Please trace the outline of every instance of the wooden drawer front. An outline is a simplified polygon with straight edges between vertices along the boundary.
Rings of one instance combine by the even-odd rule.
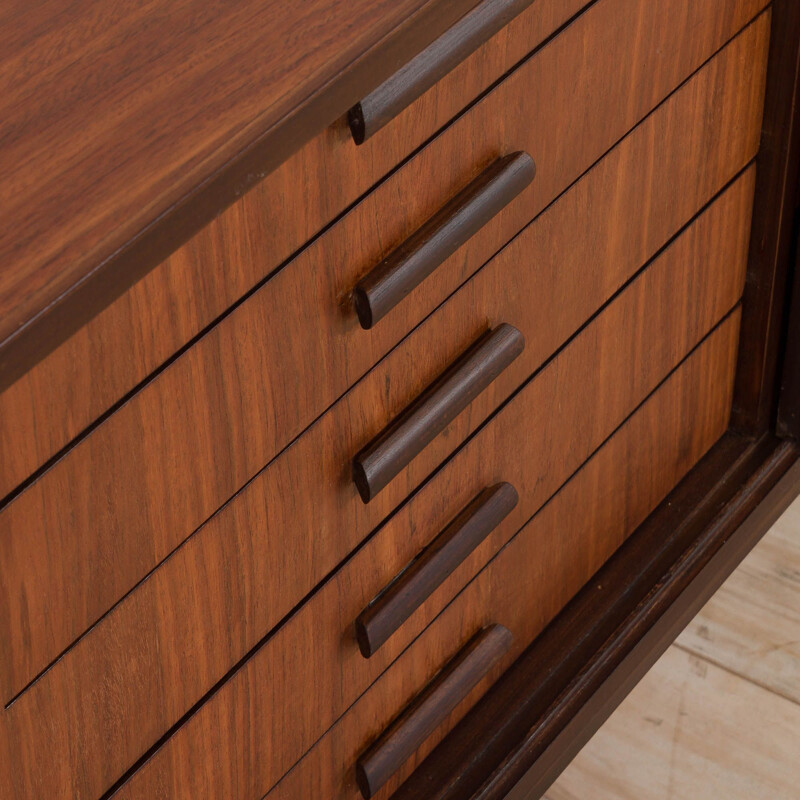
[[[346,564],[282,625],[176,735],[194,741],[220,715],[239,713],[257,695],[265,727],[256,738],[277,745],[253,777],[269,787],[372,682],[454,594],[625,418],[738,299],[743,281],[753,173],[749,170],[604,310],[364,544]],[[325,565],[350,546],[347,536],[361,536],[379,521],[350,489],[349,508],[341,509],[326,494],[310,491],[302,505],[270,504],[269,497],[300,497],[295,462],[285,462],[243,505],[231,504],[103,619],[9,707],[3,717],[12,755],[27,768],[14,772],[16,796],[46,797],[65,793],[92,797],[108,787],[195,704],[298,602],[298,588],[311,589],[324,575]],[[519,491],[519,503],[455,573],[369,660],[361,655],[352,636],[354,620],[372,598],[480,491],[503,480]],[[297,442],[298,465],[310,465],[331,449],[338,458],[334,436],[322,420],[322,438]],[[342,403],[359,400],[349,413],[359,424],[376,391],[360,395],[361,383]],[[48,752],[59,769],[39,770],[37,760],[18,757],[27,752]],[[413,361],[413,353],[397,352],[397,365]],[[476,422],[463,417],[451,429],[457,432]],[[324,471],[304,484],[324,487]],[[485,418],[489,408],[472,409],[467,417]],[[286,697],[305,697],[304,703],[285,705]],[[375,377],[381,392],[386,383],[388,372]],[[419,335],[435,342],[424,326]]]
[[[259,508],[264,491],[285,500],[285,508],[272,504],[273,523],[291,519],[290,529],[318,531],[313,548],[325,549],[323,576],[438,463],[487,412],[541,362],[754,155],[757,148],[768,18],[762,16],[631,135],[519,238],[456,303],[448,302],[449,312],[420,327],[404,347],[391,353],[360,385],[358,400],[350,399],[316,429],[315,452],[325,454],[323,472],[317,455],[295,455],[292,470],[330,491],[330,502],[317,497],[312,510],[302,494],[272,491],[270,482],[284,467],[276,460],[244,493]],[[0,653],[3,700],[9,700],[115,602],[210,516],[235,488],[299,430],[302,403],[284,385],[272,390],[263,365],[287,359],[301,365],[300,346],[313,352],[325,339],[318,335],[313,346],[294,330],[264,342],[245,304],[4,509],[0,516],[2,538],[0,623],[9,646]],[[527,349],[467,416],[365,509],[357,503],[346,473],[349,459],[487,327],[508,321],[527,334]],[[296,365],[290,371],[294,389],[306,398],[341,379],[328,353],[308,373],[314,380],[298,380]],[[649,224],[616,237],[605,223],[605,208],[618,219],[636,218],[653,193],[659,204]],[[350,325],[347,340],[355,361],[392,325],[389,317],[367,333]],[[640,173],[636,158],[649,158],[653,140],[664,143],[664,162],[651,160],[658,182]],[[275,299],[291,307],[305,295],[282,282],[288,271],[277,276]],[[449,283],[444,271],[425,282],[426,291]],[[625,164],[629,181],[617,183],[616,163]],[[224,332],[241,316],[245,325],[229,337]],[[312,248],[306,254],[316,263],[330,263]],[[508,292],[510,273],[519,275],[514,292]],[[573,236],[575,229],[587,229],[587,242]],[[618,202],[630,210],[626,218],[617,213]],[[385,382],[390,375],[404,375],[404,381]],[[326,537],[320,532],[331,525],[336,534]],[[575,265],[573,272],[564,269],[565,258]],[[598,209],[598,216],[586,216],[589,207]],[[344,231],[354,215],[339,223]],[[583,291],[573,291],[578,275]],[[531,246],[541,255],[528,258]]]
[[[375,797],[386,798],[580,588],[724,431],[730,407],[738,331],[738,317],[729,317],[505,547],[339,721],[268,795],[271,800],[288,800],[299,797],[358,798],[354,778],[356,761],[398,712],[409,702],[450,656],[482,626],[501,623],[514,635],[513,645],[504,658]]]
[[[242,297],[371,187],[589,2],[586,0],[485,0],[482,4],[501,5],[507,15],[523,9],[518,16],[362,146],[356,147],[343,118],[313,139],[232,206],[0,396],[0,497],[4,496]],[[748,10],[762,4],[739,3],[730,24],[744,24]]]
[[[85,429],[262,280],[443,125],[586,4],[586,0],[538,0],[395,120],[360,147],[355,146],[342,118],[273,173],[0,396],[0,497],[4,496]],[[764,6],[767,0],[715,0],[696,9],[687,1],[669,11],[671,19],[685,20],[680,37],[671,25],[658,34],[666,53],[693,69]],[[585,167],[625,131],[608,128],[596,133],[609,138],[582,163]],[[652,87],[653,97],[673,87],[675,75],[662,75]],[[622,23],[644,3],[640,0],[615,13]],[[629,114],[629,127],[641,111],[625,101],[617,113]],[[431,183],[426,203],[435,208],[437,187]],[[597,102],[610,87],[600,83],[593,94]],[[443,189],[458,185],[459,176],[449,175]],[[428,164],[422,171],[425,186],[431,179]],[[506,136],[495,129],[496,115],[487,134]],[[555,97],[552,108],[559,109],[567,101]],[[385,231],[385,242],[403,233]],[[556,116],[543,107],[542,120]],[[397,195],[387,194],[394,205]],[[685,53],[678,45],[685,39]],[[648,103],[651,97],[635,98]]]
[[[699,91],[690,83],[551,209],[502,258],[481,273],[386,362],[256,480],[105,619],[34,687],[37,692],[95,692],[99,712],[118,695],[127,698],[124,729],[141,729],[139,737],[126,737],[134,757],[176,721],[368,533],[449,450],[598,304],[611,294],[716,188],[724,184],[749,156],[741,147],[727,148],[721,131],[742,131],[723,114],[702,136],[685,120],[715,95],[716,78],[708,72],[706,89]],[[508,319],[527,333],[529,347],[508,374],[451,427],[452,435],[441,438],[413,464],[410,472],[365,507],[347,482],[346,466],[351,456],[384,418],[395,414],[457,350],[453,338],[467,342],[484,328]],[[674,262],[702,244],[718,253],[718,261],[732,266],[731,284],[708,314],[711,321],[738,297],[746,247],[753,176],[748,172],[665,257]],[[572,234],[589,203],[633,214],[648,203],[671,209],[655,224],[635,227],[627,239],[612,236],[601,216],[586,231],[587,241],[575,242]],[[410,392],[398,381],[385,409],[374,399],[383,397],[388,376],[408,374]],[[442,526],[459,506],[436,500],[436,518]],[[512,299],[502,288],[520,265],[526,265]],[[574,306],[565,301],[577,271],[583,275],[584,292],[574,295]],[[89,720],[102,743],[115,741],[115,732]],[[164,691],[161,715],[148,708],[147,699]],[[142,680],[138,670],[147,675],[163,672],[162,689]],[[534,318],[530,310],[544,297],[549,314]],[[189,658],[203,667],[187,675],[181,659]],[[264,504],[269,497],[295,497],[293,504]],[[413,354],[428,350],[434,363],[419,363]],[[647,154],[656,131],[664,149]],[[640,169],[645,157],[660,165],[652,171]],[[280,574],[283,580],[265,585],[261,576]],[[299,474],[305,477],[307,494],[297,492]],[[124,652],[138,652],[136,662],[125,661]],[[110,754],[102,761],[112,769],[115,758]],[[115,750],[125,767],[125,749]],[[719,147],[736,158],[716,155]],[[680,187],[695,186],[698,196]]]
[[[520,536],[504,549],[324,737],[269,796],[291,799],[302,797],[357,797],[353,779],[355,760],[447,660],[480,628],[498,622],[514,634],[512,650],[421,751],[421,756],[560,609],[725,429],[729,414],[739,320],[736,312],[697,350],[543,510]],[[152,796],[258,798],[274,779],[271,767],[298,713],[317,714],[322,706],[330,705],[331,686],[325,695],[305,694],[305,713],[293,701],[286,705],[286,716],[277,721],[269,709],[276,674],[261,668],[258,655],[241,673],[166,743],[114,796],[122,798],[147,798]],[[526,423],[536,430],[541,421],[532,396],[515,428],[495,431],[495,445],[510,449]],[[330,674],[314,665],[307,674],[319,676]],[[336,628],[338,639],[348,636],[347,629]],[[395,779],[379,795],[384,798],[396,783]],[[397,777],[407,774],[410,764]]]

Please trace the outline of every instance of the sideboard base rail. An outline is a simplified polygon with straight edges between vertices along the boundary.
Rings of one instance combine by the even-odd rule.
[[[483,699],[442,742],[394,795],[393,800],[531,800],[540,797],[798,494],[800,490],[800,446],[768,435],[755,441],[728,432],[533,643]]]

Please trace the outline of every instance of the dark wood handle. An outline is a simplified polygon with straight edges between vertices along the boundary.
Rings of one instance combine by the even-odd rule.
[[[349,111],[348,121],[355,144],[361,144],[390,121],[485,42],[523,10],[531,4],[532,0],[483,0],[448,30]]]
[[[402,765],[510,648],[513,636],[504,626],[495,624],[479,632],[441,671],[436,677],[410,705],[380,736],[361,757],[356,766],[356,779],[364,798],[370,799]]]
[[[512,485],[504,482],[486,489],[473,499],[419,555],[416,559],[385,588],[356,619],[356,636],[362,654],[368,659],[495,528],[518,503],[518,493]]]
[[[394,250],[357,284],[353,292],[353,303],[362,328],[368,329],[374,325],[526,187],[531,183],[535,174],[535,163],[527,153],[518,152],[496,160],[406,240]]]
[[[383,488],[523,351],[524,338],[520,331],[508,324],[502,324],[483,336],[455,362],[379,435],[355,456],[353,463],[353,479],[363,501],[368,502]]]

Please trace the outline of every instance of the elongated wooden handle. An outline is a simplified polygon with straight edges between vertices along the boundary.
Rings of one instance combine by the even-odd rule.
[[[381,490],[523,351],[524,338],[520,331],[508,324],[502,324],[483,336],[455,362],[377,437],[356,455],[353,462],[353,479],[363,501],[368,502]]]
[[[532,0],[483,0],[430,45],[352,108],[348,114],[348,121],[355,144],[361,144],[390,121],[485,42],[523,10],[531,4]]]
[[[370,747],[361,757],[356,766],[356,779],[363,796],[369,800],[402,765],[487,673],[491,668],[509,649],[513,638],[509,630],[501,625],[495,624],[479,632],[442,670],[428,686]]]
[[[373,326],[526,187],[531,183],[535,174],[535,163],[527,153],[517,152],[495,161],[406,240],[394,250],[358,283],[353,292],[353,303],[361,325],[366,330]]]
[[[504,482],[486,489],[473,499],[421,553],[414,561],[387,586],[356,619],[356,636],[362,654],[368,658],[372,655],[514,508],[518,501],[518,493],[512,485]]]

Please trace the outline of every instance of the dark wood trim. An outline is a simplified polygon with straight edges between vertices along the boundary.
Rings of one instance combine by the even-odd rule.
[[[664,649],[680,627],[721,582],[800,490],[799,450],[796,445],[765,436],[756,442],[729,432],[719,442],[550,625],[395,794],[392,800],[499,800],[514,790],[516,800],[544,790],[574,754],[573,745],[579,747]],[[513,789],[524,778],[523,788]]]
[[[359,759],[356,768],[356,779],[363,796],[369,800],[419,747],[509,649],[512,642],[511,632],[502,625],[494,624],[478,633],[445,665],[437,676],[369,748]]]
[[[467,14],[428,47],[407,63],[348,111],[348,121],[355,144],[361,144],[383,127],[403,110],[531,4],[532,0],[484,0]]]
[[[793,261],[794,267],[793,285],[791,291],[785,352],[781,370],[781,390],[776,429],[779,436],[800,439],[800,209],[796,209],[796,218]]]
[[[584,745],[648,671],[797,496],[800,485],[800,462],[795,461],[764,499],[759,503],[706,564],[690,578],[690,573],[707,555],[702,542],[677,568],[676,581],[680,577],[687,582],[682,594],[670,605],[669,592],[660,589],[648,607],[648,617],[657,619],[622,661],[618,663],[586,701],[580,686],[576,686],[561,702],[562,714],[573,714],[569,722],[542,753],[535,766],[520,780],[512,791],[505,795],[506,800],[533,800],[540,797],[552,784]],[[793,447],[784,446],[767,468],[782,467],[791,452],[797,454]],[[641,627],[648,624],[643,614],[630,621],[630,625]],[[620,631],[615,641],[619,642],[628,632],[627,628]],[[482,793],[481,798],[504,796]]]
[[[366,275],[358,284],[353,293],[353,301],[361,326],[365,329],[370,329],[450,256],[474,235],[533,181],[535,174],[535,161],[525,152],[516,152],[498,159],[490,165]]]
[[[395,794],[393,800],[533,800],[541,795],[800,491],[800,446],[772,435],[777,417],[780,435],[798,434],[786,411],[800,402],[800,312],[794,308],[787,336],[787,293],[795,234],[800,158],[800,6],[792,0],[773,0],[772,35],[747,280],[731,430],[595,576]],[[778,419],[779,370],[784,353],[782,403]]]
[[[347,109],[429,45],[476,4],[476,0],[430,0],[425,5],[326,84],[322,85],[301,104],[263,132],[250,144],[126,242],[108,241],[108,256],[95,265],[88,265],[84,277],[0,343],[0,393],[207,224],[222,211],[333,121],[346,114]]]
[[[457,359],[409,406],[374,439],[355,456],[352,467],[353,480],[364,503],[369,502],[437,436],[462,411],[483,391],[522,353],[525,343],[522,333],[510,324],[502,323],[479,338]]]
[[[369,659],[433,592],[501,522],[516,507],[519,498],[516,490],[510,483],[504,482],[490,487],[479,493],[436,537],[369,605],[358,617],[355,624],[356,638],[363,656]]]
[[[732,427],[740,432],[757,435],[767,431],[774,422],[777,403],[778,357],[784,320],[784,302],[790,253],[792,245],[800,159],[800,105],[798,95],[800,88],[800,4],[793,0],[773,0],[771,38],[761,143],[757,161],[757,175],[746,288],[744,295],[741,339],[747,346],[740,348],[734,397]]]

